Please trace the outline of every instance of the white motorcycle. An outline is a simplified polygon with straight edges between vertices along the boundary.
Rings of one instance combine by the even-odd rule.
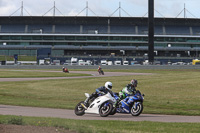
[[[97,98],[90,102],[88,107],[87,108],[85,104],[84,106],[84,101],[82,101],[76,105],[75,110],[75,114],[79,116],[81,116],[85,114],[86,113],[93,113],[98,114],[102,117],[104,117],[108,116],[111,112],[113,108],[113,103],[117,102],[116,101],[116,100],[113,95],[112,91],[108,91],[108,93],[102,96],[97,97]],[[91,96],[87,93],[85,93],[85,96],[88,98]]]

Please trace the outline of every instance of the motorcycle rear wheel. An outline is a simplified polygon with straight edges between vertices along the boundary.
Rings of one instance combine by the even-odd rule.
[[[106,106],[105,104],[107,104],[106,103],[102,104],[99,110],[99,113],[101,117],[106,117],[110,114],[113,109],[113,107],[112,103],[110,103]]]
[[[74,111],[77,116],[81,116],[85,114],[85,108],[80,104],[85,102],[83,101],[81,101],[81,102],[77,104]]]
[[[134,107],[134,103],[133,106],[131,109],[131,112],[132,116],[138,116],[142,113],[143,109],[143,105],[140,101],[135,109]]]

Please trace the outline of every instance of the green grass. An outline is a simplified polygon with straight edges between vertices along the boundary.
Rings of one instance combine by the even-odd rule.
[[[74,120],[68,119],[52,118],[32,117],[12,116],[4,116],[0,115],[0,124],[11,124],[41,126],[52,127],[56,127],[63,128],[67,130],[75,131],[81,133],[156,133],[170,133],[174,132],[179,133],[190,133],[188,132],[198,133],[200,128],[200,124],[198,123],[174,123],[154,122],[143,121],[141,122],[122,121],[118,121],[90,120]]]
[[[133,78],[137,79],[139,83],[138,88],[141,92],[145,94],[144,105],[144,109],[143,113],[171,114],[186,115],[200,115],[200,90],[199,79],[200,77],[199,70],[104,70],[105,72],[110,71],[140,72],[151,73],[154,75],[142,75],[110,77],[87,78],[83,79],[66,79],[54,80],[32,81],[8,82],[0,82],[0,104],[5,104],[26,106],[47,107],[56,108],[73,109],[78,102],[85,99],[84,93],[87,92],[91,93],[95,91],[96,88],[102,85],[107,81],[113,82],[113,91],[118,92]],[[165,133],[178,132],[176,133],[191,132],[199,132],[200,127],[199,123],[175,123],[153,122],[144,121],[140,122],[118,121],[105,121],[101,120],[97,121],[93,120],[75,120],[55,118],[49,118],[6,116],[0,115],[0,124],[15,124],[28,125],[41,126],[58,127],[76,131],[80,133],[111,133],[109,132],[118,133],[155,133],[153,132]],[[35,73],[31,73],[27,72],[21,73],[21,71],[7,71],[3,74],[0,70],[0,76],[5,75],[9,77],[17,77],[22,74],[25,77],[37,77],[46,75],[48,73],[42,72],[38,75]],[[52,72],[48,76],[54,76],[57,74]],[[64,73],[58,73],[61,74],[67,75]]]
[[[200,75],[198,70],[124,70],[122,71],[141,72],[150,72],[154,75],[142,75],[110,77],[87,78],[81,79],[66,79],[54,80],[32,81],[8,82],[0,82],[0,104],[18,105],[27,106],[48,107],[55,108],[74,109],[75,105],[79,102],[85,99],[84,92],[93,93],[97,87],[104,85],[105,81],[111,81],[113,84],[113,91],[118,92],[127,84],[134,78],[139,81],[138,88],[141,92],[145,94],[144,105],[144,113],[168,114],[187,115],[200,115],[200,85],[199,83]],[[10,72],[7,72],[9,76]]]
[[[57,72],[44,72],[40,71],[28,70],[30,71],[22,70],[18,70],[0,69],[0,78],[29,78],[44,77],[67,77],[82,76],[92,76],[88,74],[83,74],[69,73],[65,73],[61,72],[61,70]]]

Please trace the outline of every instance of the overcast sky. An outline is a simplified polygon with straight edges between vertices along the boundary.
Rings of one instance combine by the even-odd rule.
[[[86,16],[86,9],[85,11],[87,1],[88,1],[88,16],[119,16],[119,3],[121,3],[121,16],[128,17],[126,16],[139,17],[143,17],[143,16],[147,17],[148,7],[148,0],[5,0],[0,0],[0,16],[21,16],[21,11],[20,7],[21,7],[23,1],[23,5],[24,9],[23,12],[23,16],[29,16],[29,14],[32,16],[53,16],[53,9],[49,10],[54,6],[54,1],[55,1],[56,10],[55,11],[56,16],[63,16],[61,15],[68,16]],[[200,0],[154,0],[155,7],[155,17],[177,17],[179,18],[184,17],[184,12],[180,13],[184,8],[184,2],[186,9],[186,18],[200,18]]]

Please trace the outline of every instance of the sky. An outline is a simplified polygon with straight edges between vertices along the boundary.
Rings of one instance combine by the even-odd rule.
[[[22,1],[23,1],[23,16],[53,16],[53,11],[54,3],[55,1],[55,16],[86,16],[86,14],[89,16],[107,16],[136,17],[148,17],[148,0],[5,0],[0,0],[0,16],[22,16],[21,11]],[[154,17],[162,17],[169,18],[167,17],[177,18],[184,18],[184,13],[183,9],[185,4],[185,12],[186,10],[185,17],[188,18],[200,18],[200,10],[199,6],[200,4],[200,0],[154,0]],[[86,3],[88,3],[88,8],[86,8]]]

